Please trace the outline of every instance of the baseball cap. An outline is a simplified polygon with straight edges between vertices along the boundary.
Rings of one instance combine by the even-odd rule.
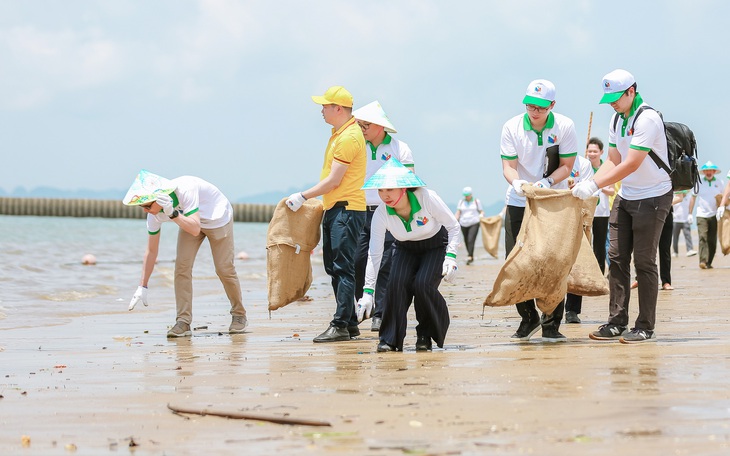
[[[407,188],[424,187],[426,184],[414,173],[395,158],[390,158],[365,182],[362,188],[363,190],[372,189],[382,189]]]
[[[384,111],[380,103],[376,100],[356,110],[351,114],[358,120],[368,122],[384,127],[384,131],[391,133],[397,133],[395,128]]]
[[[466,187],[464,187],[462,192],[464,196],[467,196],[472,194],[472,188],[468,186]]]
[[[604,76],[602,83],[604,94],[599,103],[612,103],[618,100],[628,88],[635,84],[635,79],[633,75],[627,71],[622,69],[617,69]]]
[[[554,84],[547,80],[541,79],[533,81],[528,85],[525,96],[523,99],[523,104],[530,104],[542,107],[548,107],[555,99],[555,92],[556,92]]]
[[[353,107],[353,98],[349,91],[347,91],[343,86],[332,86],[325,92],[323,96],[313,96],[311,97],[314,102],[321,105],[333,104],[345,107]]]

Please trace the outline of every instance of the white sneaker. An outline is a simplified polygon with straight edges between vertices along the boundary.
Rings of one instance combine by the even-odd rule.
[[[689,257],[697,255],[698,252],[695,250],[689,250],[686,255],[688,257]]]

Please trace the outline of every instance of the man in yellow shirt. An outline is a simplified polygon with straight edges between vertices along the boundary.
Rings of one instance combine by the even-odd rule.
[[[302,192],[292,194],[286,202],[290,210],[297,211],[306,199],[322,196],[325,212],[322,224],[323,246],[323,259],[325,270],[332,278],[332,284],[337,305],[335,314],[327,330],[314,338],[314,342],[326,342],[345,341],[360,334],[355,309],[355,275],[354,260],[358,239],[366,217],[366,205],[365,194],[362,188],[366,173],[366,156],[365,141],[362,131],[352,115],[353,97],[343,86],[332,86],[321,96],[311,96],[314,102],[321,105],[325,122],[332,126],[332,134],[327,146],[319,183]]]

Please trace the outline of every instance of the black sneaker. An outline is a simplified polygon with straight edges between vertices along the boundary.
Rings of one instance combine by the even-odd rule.
[[[349,332],[347,328],[339,328],[333,325],[330,325],[327,330],[322,333],[313,339],[313,342],[319,343],[326,342],[330,342],[345,341],[350,340]]]
[[[432,349],[432,345],[431,338],[426,336],[418,336],[417,341],[415,347],[416,351],[431,351]]]
[[[589,337],[594,340],[612,340],[620,338],[627,330],[627,327],[618,325],[610,324],[604,324],[599,327],[598,330],[593,332],[589,334]]]
[[[348,326],[348,328],[347,328],[350,338],[356,337],[361,335],[359,334],[361,334],[358,326],[354,325],[355,326]]]
[[[541,325],[539,318],[531,320],[522,320],[517,330],[510,338],[516,341],[527,341],[540,329]]]
[[[643,329],[632,328],[631,331],[623,335],[619,340],[621,343],[628,344],[646,342],[652,342],[656,341],[656,337],[654,331]]]
[[[577,313],[574,311],[567,311],[565,315],[565,319],[566,323],[580,324],[581,322],[580,318],[579,318]]]
[[[371,327],[371,331],[373,332],[377,332],[379,331],[381,326],[382,320],[380,317],[372,317]]]
[[[377,347],[377,352],[393,352],[397,351],[395,347],[391,345],[384,342],[380,342]]]
[[[542,326],[542,340],[549,342],[563,342],[567,341],[567,338],[557,330],[554,326],[550,325],[551,326]]]

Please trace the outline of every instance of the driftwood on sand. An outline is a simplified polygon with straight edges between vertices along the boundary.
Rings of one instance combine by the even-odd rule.
[[[279,424],[315,426],[332,426],[329,422],[322,421],[275,416],[270,416],[238,411],[226,411],[207,408],[198,408],[184,407],[168,404],[167,407],[175,413],[194,414],[204,416],[209,415],[237,419],[246,419],[271,422]]]

